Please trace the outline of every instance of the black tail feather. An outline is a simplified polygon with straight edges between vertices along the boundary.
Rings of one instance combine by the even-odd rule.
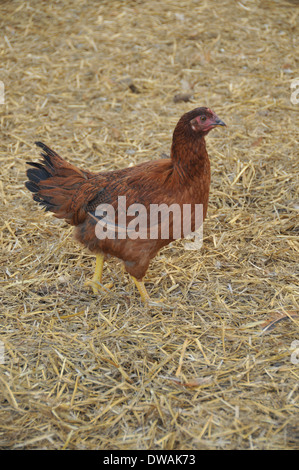
[[[47,179],[52,176],[51,175],[44,166],[40,168],[32,168],[27,170],[27,176],[29,180],[35,183],[39,183],[39,182]]]
[[[44,159],[46,161],[47,167],[48,165],[50,169],[54,170],[54,167],[49,156],[49,155],[42,153],[41,154],[41,155]]]
[[[40,204],[45,210],[46,211],[52,211],[53,213],[53,209],[57,208],[57,206],[51,202],[52,198],[43,196],[41,198],[38,194],[34,194],[33,196],[33,200]]]
[[[46,155],[42,154],[43,157],[49,156],[49,157],[53,156],[51,157],[59,156],[56,153],[43,143],[38,141],[34,143],[44,151]]]
[[[31,168],[27,169],[27,175],[28,179],[25,183],[26,188],[32,193],[33,200],[37,202],[47,211],[52,211],[56,217],[65,219],[69,224],[76,225],[86,218],[86,212],[84,208],[84,199],[82,205],[79,199],[78,208],[76,205],[76,197],[81,184],[85,183],[88,178],[89,172],[83,172],[63,159],[51,149],[41,142],[36,142],[36,145],[42,149],[41,158],[43,159],[38,162],[28,162]]]
[[[31,192],[36,193],[39,191],[39,187],[38,182],[46,180],[52,176],[51,171],[55,169],[51,161],[51,156],[55,156],[56,154],[44,144],[41,142],[36,142],[36,145],[44,150],[47,153],[40,153],[44,160],[37,162],[25,162],[30,166],[34,167],[27,170],[27,176],[29,180],[24,184]]]
[[[34,193],[37,193],[39,190],[39,188],[37,184],[31,181],[26,181],[25,184],[26,188],[30,191]]]

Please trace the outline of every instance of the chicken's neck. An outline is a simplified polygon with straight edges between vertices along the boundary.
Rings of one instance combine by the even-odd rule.
[[[181,184],[184,180],[189,181],[198,177],[202,176],[203,173],[209,172],[209,158],[206,149],[206,145],[204,136],[195,138],[179,138],[183,136],[174,136],[174,137],[171,149],[171,158],[174,171],[178,174]]]

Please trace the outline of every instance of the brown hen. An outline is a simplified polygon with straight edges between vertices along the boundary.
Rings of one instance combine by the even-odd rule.
[[[126,270],[133,278],[144,302],[150,298],[142,281],[151,260],[161,248],[177,238],[181,238],[197,230],[205,218],[207,211],[210,182],[210,163],[206,149],[205,136],[213,127],[225,125],[210,108],[199,107],[183,115],[174,129],[170,158],[146,162],[132,167],[108,172],[94,173],[80,169],[66,161],[40,141],[35,143],[43,150],[42,159],[39,163],[29,162],[34,168],[27,169],[28,180],[25,185],[33,194],[33,199],[56,216],[75,226],[75,237],[92,252],[96,254],[96,270],[93,278],[89,283],[96,294],[102,287],[102,274],[104,261],[107,256],[113,256],[123,260]],[[184,223],[184,211],[177,212],[173,209],[184,209],[188,206],[187,214],[189,218],[189,232],[181,230]],[[199,221],[196,215],[196,208],[202,206],[202,216]]]

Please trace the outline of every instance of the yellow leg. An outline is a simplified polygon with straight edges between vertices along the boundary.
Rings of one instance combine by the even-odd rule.
[[[142,281],[138,281],[135,277],[131,276],[141,296],[142,301],[146,303],[147,302],[148,302],[150,298],[146,289],[143,282]]]
[[[96,263],[95,272],[93,277],[93,281],[97,282],[97,281],[101,283],[102,281],[102,277],[104,262],[104,256],[100,254],[98,255],[96,255]]]
[[[142,301],[146,304],[150,306],[164,307],[171,308],[175,308],[169,306],[165,303],[164,299],[160,299],[155,301],[150,300],[150,297],[142,281],[138,281],[135,277],[131,276],[141,296]]]
[[[101,254],[97,254],[99,255],[96,255],[96,263],[95,272],[93,277],[91,281],[86,281],[85,285],[87,286],[91,286],[94,293],[94,294],[98,294],[101,290],[109,289],[111,287],[111,283],[107,286],[103,286],[102,283],[102,276],[105,257]]]

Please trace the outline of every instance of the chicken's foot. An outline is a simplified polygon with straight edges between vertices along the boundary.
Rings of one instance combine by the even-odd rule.
[[[163,308],[164,307],[169,308],[173,308],[175,307],[170,307],[163,298],[158,300],[151,300],[151,299],[147,291],[143,282],[142,281],[138,281],[135,277],[131,276],[141,296],[141,300],[149,306],[154,306]]]
[[[112,283],[105,285],[102,284],[102,277],[103,269],[105,258],[105,256],[101,254],[97,254],[96,257],[96,263],[95,272],[93,278],[90,280],[85,282],[85,286],[91,286],[92,289],[94,294],[98,294],[99,292],[104,291],[110,289],[113,285],[113,283]]]
[[[147,303],[150,299],[149,295],[145,287],[143,282],[142,281],[138,281],[134,276],[131,276],[141,296],[142,301],[145,303]]]

